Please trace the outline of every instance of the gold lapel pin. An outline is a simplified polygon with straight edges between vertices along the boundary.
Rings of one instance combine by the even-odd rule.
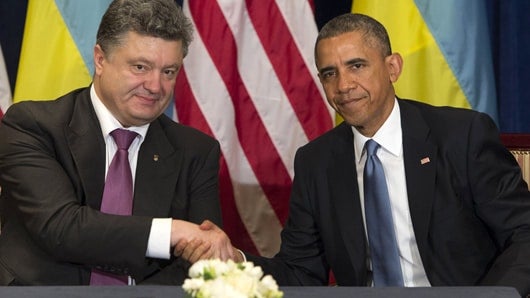
[[[159,155],[155,154],[153,157],[153,159],[155,162],[159,160]]]

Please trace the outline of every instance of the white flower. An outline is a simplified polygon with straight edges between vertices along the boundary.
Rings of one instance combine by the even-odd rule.
[[[230,260],[226,262],[216,259],[214,260],[201,260],[192,265],[189,271],[189,278],[184,281],[183,288],[188,295],[195,298],[222,298],[227,297],[234,298],[282,298],[284,293],[280,291],[275,280],[269,275],[264,276],[261,267],[255,266],[250,262],[236,263]]]

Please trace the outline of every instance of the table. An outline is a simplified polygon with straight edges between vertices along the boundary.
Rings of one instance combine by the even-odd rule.
[[[383,297],[410,298],[414,297],[437,298],[471,298],[475,297],[486,298],[516,298],[520,296],[514,288],[504,287],[444,287],[422,288],[378,288],[356,287],[281,287],[285,298],[302,298],[323,297],[330,298],[355,297],[372,298]],[[0,287],[0,298],[55,298],[59,297],[86,298],[104,298],[108,297],[119,298],[178,298],[185,297],[184,292],[180,286],[29,286],[25,287]]]

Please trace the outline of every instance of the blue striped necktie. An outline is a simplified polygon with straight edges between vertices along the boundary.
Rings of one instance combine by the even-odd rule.
[[[365,143],[365,147],[367,155],[363,178],[364,186],[364,197],[366,224],[371,256],[374,286],[376,287],[395,286],[404,286],[403,279],[391,210],[390,201],[383,168],[380,159],[375,155],[380,146],[379,144],[370,139]]]

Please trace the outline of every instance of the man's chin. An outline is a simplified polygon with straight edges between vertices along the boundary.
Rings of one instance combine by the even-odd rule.
[[[164,111],[157,113],[148,113],[150,114],[143,113],[135,114],[131,117],[128,119],[131,124],[131,126],[142,126],[146,124],[150,123],[160,116],[163,112]]]

